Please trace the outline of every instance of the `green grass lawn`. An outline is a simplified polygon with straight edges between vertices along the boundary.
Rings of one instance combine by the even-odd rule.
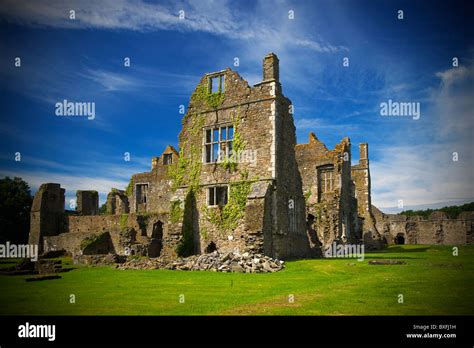
[[[353,259],[318,259],[287,262],[284,271],[270,274],[252,274],[151,270],[118,270],[108,266],[98,267],[75,266],[74,270],[61,274],[62,279],[34,282],[24,282],[25,276],[0,276],[0,315],[19,315],[453,315],[474,315],[474,246],[459,247],[459,256],[452,256],[452,247],[441,246],[408,245],[404,246],[392,246],[382,251],[367,253],[363,263]],[[406,261],[406,265],[367,265],[370,259],[398,259]],[[75,294],[76,304],[69,303],[70,294]],[[404,303],[398,303],[398,294],[403,294]],[[180,294],[184,295],[185,303],[179,303]],[[294,303],[289,302],[289,295],[294,295]],[[62,259],[69,263],[71,259]]]

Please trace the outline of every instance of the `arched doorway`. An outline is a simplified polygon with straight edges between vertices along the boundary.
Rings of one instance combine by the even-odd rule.
[[[395,237],[395,244],[400,245],[406,244],[405,243],[405,238],[404,234],[400,233]]]
[[[153,226],[152,234],[151,238],[156,239],[162,240],[163,236],[163,224],[161,221],[157,221]]]
[[[163,224],[161,221],[157,221],[157,222],[153,224],[153,226],[150,245],[149,244],[148,255],[150,257],[156,257],[160,256],[163,246]]]

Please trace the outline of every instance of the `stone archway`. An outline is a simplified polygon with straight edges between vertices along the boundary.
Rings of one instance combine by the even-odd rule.
[[[395,244],[400,245],[401,245],[405,244],[405,235],[401,233],[399,233],[395,238]]]
[[[163,236],[163,224],[162,222],[158,220],[154,225],[153,223],[153,228],[151,238],[156,239],[162,240]]]

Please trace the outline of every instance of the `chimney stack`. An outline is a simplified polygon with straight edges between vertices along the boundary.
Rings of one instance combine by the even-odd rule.
[[[269,53],[264,57],[263,62],[263,81],[269,81],[274,80],[278,82],[279,80],[279,60],[275,53]]]
[[[362,143],[359,145],[360,155],[359,160],[359,164],[363,165],[368,166],[368,143]]]

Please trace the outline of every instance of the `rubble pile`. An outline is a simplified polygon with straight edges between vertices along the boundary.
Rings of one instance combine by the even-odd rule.
[[[179,270],[202,271],[228,272],[251,273],[263,273],[280,271],[284,266],[284,262],[259,254],[241,253],[230,252],[221,254],[216,251],[212,253],[192,256],[175,260],[167,260],[160,258],[139,258],[131,259],[122,264],[118,264],[116,268],[125,270],[128,269],[160,269]]]

